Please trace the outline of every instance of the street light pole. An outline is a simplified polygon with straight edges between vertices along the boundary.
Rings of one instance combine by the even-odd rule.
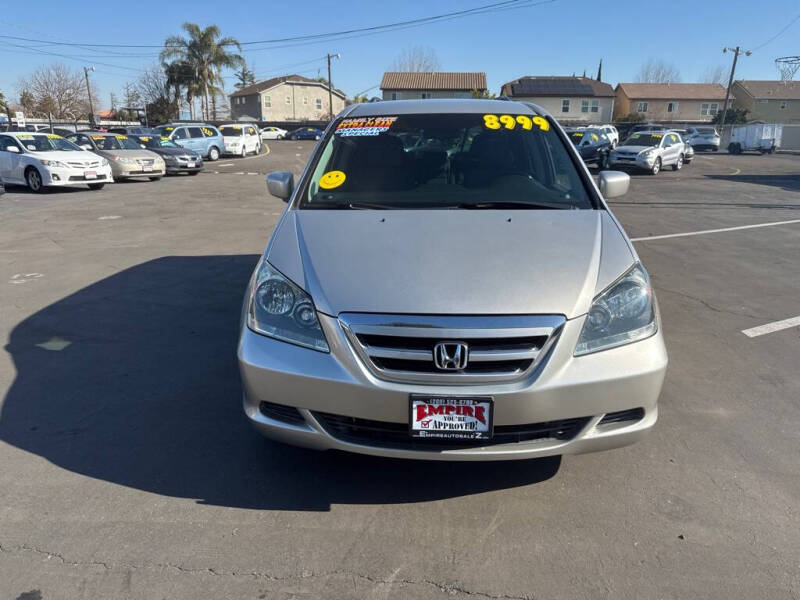
[[[723,49],[723,53],[730,51],[734,53],[734,57],[732,67],[730,73],[728,85],[726,90],[726,94],[724,102],[722,116],[720,122],[720,127],[721,133],[724,128],[728,105],[731,89],[735,74],[735,71],[739,55],[743,53],[747,56],[751,55],[751,51],[742,51],[739,46],[734,48],[730,47],[726,47]]]
[[[95,118],[94,114],[92,97],[91,93],[88,73],[90,70],[94,72],[96,68],[93,66],[89,67],[83,66],[86,80],[87,91],[90,107],[90,119],[89,117],[90,127],[94,128],[96,125],[94,122]]]
[[[332,90],[331,67],[331,58],[341,59],[341,55],[338,53],[334,54],[327,54],[328,81],[329,95],[329,111],[330,119],[333,119],[334,114],[332,104]]]

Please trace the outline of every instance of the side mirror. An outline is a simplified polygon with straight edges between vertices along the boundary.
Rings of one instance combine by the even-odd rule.
[[[602,195],[606,199],[614,198],[622,196],[626,194],[629,188],[630,182],[630,176],[626,173],[618,171],[601,171],[598,177],[598,186]]]
[[[267,183],[267,187],[270,194],[287,202],[292,193],[294,185],[293,174],[287,171],[276,171],[268,174],[266,179]]]
[[[20,149],[16,146],[8,146],[7,149],[7,151],[14,153],[20,153]]]

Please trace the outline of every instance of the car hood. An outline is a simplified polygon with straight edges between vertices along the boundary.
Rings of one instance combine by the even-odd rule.
[[[267,249],[267,258],[272,265],[310,293],[319,311],[331,315],[347,312],[426,314],[562,314],[570,318],[586,313],[594,296],[630,267],[635,259],[631,246],[612,217],[605,210],[524,210],[510,211],[452,210],[392,211],[354,210],[293,210],[286,213],[276,229]]]
[[[624,146],[619,146],[615,149],[619,152],[632,153],[638,153],[649,149],[656,148],[656,146],[639,146],[628,145]]]
[[[116,156],[124,157],[134,159],[153,159],[158,156],[156,153],[148,150],[140,149],[119,149],[115,150],[98,150],[97,153],[110,159]]]
[[[162,155],[179,156],[183,156],[187,155],[192,156],[199,156],[194,152],[190,150],[183,148],[176,148],[166,147],[164,148],[152,149],[148,149],[148,151],[156,153]]]
[[[53,151],[31,152],[26,155],[39,159],[54,160],[65,162],[97,162],[98,159],[96,153],[80,150],[82,151],[71,151],[51,150]]]

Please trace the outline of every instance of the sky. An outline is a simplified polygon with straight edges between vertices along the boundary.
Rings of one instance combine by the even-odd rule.
[[[320,42],[248,46],[243,54],[259,79],[295,72],[310,77],[327,74],[325,54],[341,53],[341,59],[333,62],[333,83],[350,96],[359,93],[377,95],[381,77],[402,50],[416,44],[433,48],[444,71],[486,71],[490,91],[498,92],[503,83],[525,75],[596,75],[598,61],[603,58],[603,80],[612,84],[633,80],[641,64],[650,57],[668,60],[679,69],[683,82],[699,81],[706,68],[722,65],[729,70],[732,54],[722,54],[722,47],[739,45],[754,52],[750,57],[740,56],[736,79],[776,79],[775,57],[800,54],[800,0],[731,0],[724,2],[671,1],[652,11],[653,4],[639,0],[553,0],[536,5],[530,0],[525,6],[381,33]],[[318,34],[409,20],[486,5],[498,0],[375,0],[272,2],[241,0],[225,3],[196,0],[187,3],[144,0],[134,4],[118,3],[101,11],[96,0],[29,0],[25,2],[0,1],[0,35],[58,42],[105,44],[159,45],[170,35],[178,34],[183,21],[218,25],[224,34],[244,42]],[[19,100],[19,80],[40,66],[60,61],[76,69],[94,65],[96,70],[91,76],[100,93],[99,108],[109,108],[111,92],[120,96],[124,83],[134,81],[143,70],[158,63],[158,48],[83,48],[45,44],[0,37],[0,91],[13,101]],[[232,91],[235,80],[228,71],[225,88]]]

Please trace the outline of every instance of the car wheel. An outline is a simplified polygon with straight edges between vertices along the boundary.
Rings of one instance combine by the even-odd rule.
[[[661,169],[662,162],[660,157],[657,157],[650,171],[651,176],[652,175],[657,175]]]
[[[683,155],[681,153],[678,158],[676,162],[672,167],[673,171],[677,171],[681,169],[683,165],[684,159]]]
[[[245,158],[247,154],[246,148],[243,144],[240,156],[241,158]]]
[[[41,175],[37,169],[33,167],[29,167],[25,174],[25,179],[29,190],[35,193],[41,193],[44,191],[44,187]]]
[[[283,140],[284,138],[285,137],[281,134],[277,135],[276,139],[279,140]]]
[[[195,176],[199,174],[199,171],[190,171],[189,170],[188,175],[193,176]]]
[[[151,181],[158,181],[163,177],[161,176],[155,176],[153,177],[152,177],[147,178]]]
[[[102,189],[105,185],[105,183],[94,183],[92,184],[88,184],[88,188],[93,191]]]
[[[218,160],[220,155],[220,152],[218,148],[214,146],[212,146],[209,150],[208,156],[208,160],[213,162],[214,161]]]

